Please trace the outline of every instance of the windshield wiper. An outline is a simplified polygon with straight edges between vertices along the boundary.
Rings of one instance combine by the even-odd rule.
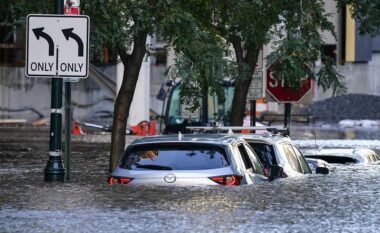
[[[171,167],[158,165],[141,165],[137,164],[136,167],[137,168],[149,169],[154,170],[174,170]]]

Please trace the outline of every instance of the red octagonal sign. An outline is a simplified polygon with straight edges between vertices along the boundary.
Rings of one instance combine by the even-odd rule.
[[[300,101],[311,89],[311,78],[309,77],[305,78],[302,85],[299,90],[295,90],[291,88],[285,88],[284,83],[284,81],[280,82],[280,81],[274,79],[274,67],[277,64],[270,66],[267,70],[267,83],[266,87],[268,92],[280,103],[296,103]]]

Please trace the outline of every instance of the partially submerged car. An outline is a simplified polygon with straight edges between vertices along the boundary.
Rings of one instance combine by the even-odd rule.
[[[329,163],[321,159],[310,158],[306,158],[306,160],[309,166],[314,173],[319,173],[326,174],[330,172],[328,171],[332,171],[336,168]],[[322,169],[320,168],[325,168],[327,169]]]
[[[110,184],[131,184],[154,185],[236,185],[252,184],[259,182],[268,180],[261,163],[259,159],[247,142],[237,135],[205,134],[189,134],[185,135],[180,134],[176,135],[170,135],[147,137],[138,139],[129,145],[126,149],[119,164],[107,181]],[[276,167],[268,167],[273,177],[279,176],[278,171]]]
[[[320,148],[318,149],[307,149],[303,150],[304,155],[308,158],[312,158],[321,159],[329,163],[336,163],[345,164],[349,163],[360,164],[380,164],[380,156],[376,152],[371,149],[364,148],[348,149],[339,148],[335,149],[324,149]]]
[[[260,135],[254,134],[240,134],[240,137],[249,143],[259,158],[264,168],[265,173],[270,179],[275,178],[300,176],[306,174],[311,174],[312,172],[305,158],[301,152],[293,143],[287,135],[288,131],[287,129],[271,127],[237,127],[233,126],[215,127],[189,127],[187,128],[192,130],[215,131],[215,132],[222,131],[231,131],[250,130],[258,131],[259,129],[261,133]],[[279,167],[281,175],[277,177],[270,175],[269,168],[274,169],[274,167]],[[317,171],[319,173],[327,174],[328,170],[324,167],[320,167]],[[265,130],[265,135],[261,132]]]
[[[282,177],[291,177],[298,176],[306,174],[311,174],[312,172],[307,162],[302,154],[298,148],[294,146],[290,138],[278,134],[274,135],[269,134],[266,136],[250,134],[242,136],[249,144],[254,150],[260,159],[263,165],[266,170],[273,165],[277,165],[283,168],[283,173]]]

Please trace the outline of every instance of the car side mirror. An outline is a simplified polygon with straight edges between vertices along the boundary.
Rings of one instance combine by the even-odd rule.
[[[317,167],[316,169],[316,173],[319,174],[329,174],[329,169],[325,167]]]
[[[283,168],[280,166],[276,165],[272,165],[269,167],[268,178],[271,181],[275,179],[279,178],[283,176]]]

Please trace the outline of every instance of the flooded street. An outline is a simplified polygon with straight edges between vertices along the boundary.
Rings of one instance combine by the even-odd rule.
[[[252,186],[234,187],[163,187],[109,186],[106,182],[108,174],[109,143],[92,143],[74,142],[72,148],[72,179],[64,183],[45,183],[43,171],[48,159],[48,130],[15,130],[0,128],[0,232],[182,232],[378,232],[380,228],[380,165],[364,166],[338,166],[336,170],[328,175],[311,175],[298,178],[289,178]]]

